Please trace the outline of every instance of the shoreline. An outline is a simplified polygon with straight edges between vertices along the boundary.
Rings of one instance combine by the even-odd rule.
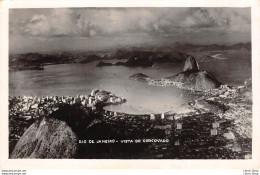
[[[190,150],[193,144],[208,144],[213,141],[217,141],[217,147],[213,145],[210,149],[213,155],[208,155],[208,158],[218,158],[219,152],[225,150],[225,158],[237,158],[242,159],[250,157],[252,130],[250,127],[252,124],[252,114],[251,103],[244,100],[244,97],[240,96],[241,91],[225,88],[211,90],[212,92],[207,95],[183,105],[178,112],[170,114],[163,113],[159,114],[139,114],[137,115],[104,110],[103,108],[107,103],[97,103],[89,97],[94,97],[95,92],[100,92],[99,97],[107,97],[102,100],[109,99],[106,95],[114,97],[113,105],[123,101],[116,101],[117,98],[124,99],[106,91],[95,90],[89,95],[84,96],[79,94],[77,97],[60,98],[56,96],[48,98],[47,102],[45,97],[20,97],[20,101],[12,102],[19,99],[9,96],[9,118],[10,122],[9,127],[9,140],[10,152],[21,137],[26,129],[33,123],[39,119],[35,112],[40,108],[45,107],[48,111],[49,115],[59,109],[59,104],[69,104],[73,109],[90,111],[95,116],[100,116],[93,121],[95,125],[99,125],[100,121],[110,125],[113,129],[120,137],[115,139],[123,138],[126,139],[142,139],[144,135],[148,135],[145,138],[169,139],[169,143],[162,145],[150,145],[144,150],[152,154],[146,158],[196,158],[196,155],[200,158],[205,158],[203,154],[198,154],[191,155],[186,149],[187,145]],[[195,133],[201,136],[199,138],[195,137],[193,141],[188,140],[182,137],[184,133],[189,133],[191,137]],[[24,105],[32,102],[33,100],[38,103],[42,102],[42,105]],[[83,97],[90,99],[92,106],[88,104],[84,103]],[[215,122],[219,123],[220,127],[215,129],[210,126]],[[183,129],[178,129],[178,123],[183,125]],[[230,135],[238,139],[233,140],[228,138]],[[230,145],[227,147],[220,146],[224,144]],[[217,96],[212,96],[213,92],[217,93]],[[178,145],[186,145],[184,148]],[[30,117],[30,115],[35,115],[35,117]],[[157,148],[162,146],[162,150]],[[240,152],[242,148],[245,152]],[[221,93],[227,95],[222,96]],[[65,103],[58,103],[63,101]],[[85,156],[88,156],[87,152]]]

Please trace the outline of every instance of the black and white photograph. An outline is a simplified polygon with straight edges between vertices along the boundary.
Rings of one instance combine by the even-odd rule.
[[[182,160],[191,159],[248,160],[252,159],[252,109],[253,105],[252,90],[252,78],[251,7],[60,7],[54,8],[10,8],[8,12],[9,18],[8,30],[9,36],[8,57],[8,139],[9,159],[163,159]]]

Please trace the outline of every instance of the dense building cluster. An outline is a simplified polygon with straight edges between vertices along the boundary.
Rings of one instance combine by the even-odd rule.
[[[194,91],[195,91],[195,89],[186,85],[183,84],[185,83],[172,81],[171,80],[164,78],[163,78],[159,80],[150,79],[148,82],[148,85],[159,86],[175,86],[181,89],[189,90]]]
[[[181,123],[183,127],[179,128],[176,125],[175,130],[177,131],[173,136],[174,143],[174,147],[178,152],[179,158],[189,158],[198,159],[202,158],[215,159],[241,159],[245,158],[246,153],[250,152],[252,143],[248,139],[244,139],[236,133],[235,128],[236,127],[232,121],[233,120],[221,119],[213,114],[207,113],[200,115],[196,115],[185,117],[175,121],[177,123]]]
[[[14,116],[28,120],[39,117],[38,116],[38,109],[44,108],[50,114],[58,109],[60,103],[61,104],[68,104],[72,105],[75,104],[79,104],[85,107],[92,108],[90,109],[95,110],[97,105],[100,104],[114,104],[126,102],[124,98],[118,97],[111,93],[106,91],[100,90],[92,90],[90,95],[77,95],[76,97],[68,96],[52,96],[40,97],[26,96],[20,97],[22,96],[14,97],[9,97],[9,114],[10,116]]]
[[[76,97],[68,96],[44,96],[40,97],[34,96],[21,96],[13,97],[9,96],[9,131],[10,129],[9,139],[11,146],[15,146],[12,144],[17,142],[27,128],[37,119],[42,115],[47,115],[59,109],[60,104],[80,105],[91,110],[96,110],[98,105],[116,104],[125,102],[125,98],[118,97],[111,93],[106,91],[100,90],[92,90],[90,95],[77,95]]]
[[[165,158],[194,159],[242,159],[250,157],[252,153],[251,151],[252,145],[250,137],[244,137],[238,132],[241,127],[236,125],[236,123],[232,119],[220,117],[212,113],[200,113],[192,112],[187,115],[179,114],[170,114],[165,113],[161,114],[139,115],[133,115],[122,113],[107,111],[105,115],[108,123],[112,124],[113,128],[124,136],[129,139],[144,138],[160,138],[169,139],[170,142],[166,143],[155,143],[147,144],[144,152],[147,154],[148,158]],[[247,132],[249,132],[246,128]]]
[[[111,127],[117,139],[139,139],[148,140],[159,139],[170,140],[167,142],[160,142],[156,143],[148,142],[144,142],[138,149],[142,150],[136,155],[133,154],[132,158],[153,158],[192,159],[239,159],[250,158],[252,154],[252,114],[251,103],[243,98],[239,92],[247,87],[235,87],[222,86],[218,89],[212,89],[204,92],[201,97],[181,107],[185,110],[168,113],[150,114],[136,115],[113,111],[108,111],[102,108],[104,105],[121,103],[126,102],[124,98],[118,97],[106,91],[96,90],[91,91],[91,95],[79,95],[75,97],[70,96],[66,97],[49,96],[45,97],[9,97],[10,143],[15,143],[32,122],[40,116],[43,109],[49,114],[58,109],[60,104],[64,103],[72,105],[79,105],[90,110],[95,111],[103,117],[100,119]]]

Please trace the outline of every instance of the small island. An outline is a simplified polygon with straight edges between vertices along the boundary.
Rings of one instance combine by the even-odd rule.
[[[95,66],[99,67],[106,66],[110,66],[114,65],[114,64],[101,61]]]
[[[135,80],[143,82],[148,82],[152,80],[153,79],[148,76],[142,73],[135,73],[137,74],[134,74],[128,78],[134,80]]]

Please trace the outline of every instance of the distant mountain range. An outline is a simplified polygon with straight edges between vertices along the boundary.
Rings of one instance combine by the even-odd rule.
[[[176,49],[181,50],[199,50],[206,51],[204,50],[210,51],[227,50],[238,50],[242,49],[251,50],[251,42],[247,42],[249,43],[239,43],[228,46],[226,45],[220,45],[216,44],[206,45],[202,45],[186,44],[176,44],[175,47]]]
[[[105,66],[118,66],[137,67],[151,67],[154,63],[158,62],[159,63],[180,63],[184,61],[185,61],[188,56],[186,53],[179,51],[163,52],[157,51],[159,52],[145,51],[130,51],[128,52],[120,51],[120,54],[121,56],[117,58],[125,58],[128,60],[125,62],[121,62],[121,61],[114,64],[101,61],[97,64],[98,67]]]
[[[114,64],[103,62],[105,60],[118,59],[127,59],[127,62],[119,62],[114,65],[134,66],[148,67],[153,65],[155,62],[162,63],[180,63],[185,61],[188,56],[186,53],[188,51],[216,51],[235,50],[239,50],[243,49],[251,51],[251,43],[243,43],[235,44],[230,46],[220,45],[212,44],[214,45],[204,45],[182,44],[177,43],[173,45],[165,47],[153,47],[143,48],[139,47],[125,48],[121,48],[117,50],[99,51],[85,51],[61,52],[44,54],[40,53],[29,53],[23,54],[9,55],[9,64],[10,70],[16,70],[33,69],[42,70],[44,65],[55,64],[83,63],[81,64],[89,63],[95,61],[99,61],[104,60],[97,65],[98,66],[107,66]]]

